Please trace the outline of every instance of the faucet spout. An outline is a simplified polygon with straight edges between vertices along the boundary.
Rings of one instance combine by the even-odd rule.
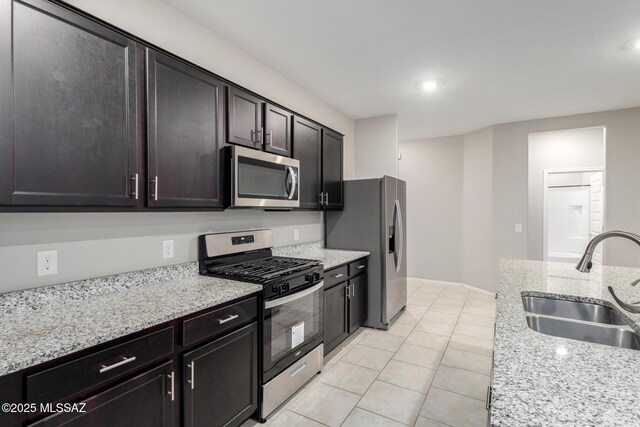
[[[588,273],[592,267],[592,259],[595,249],[599,243],[608,238],[613,237],[620,237],[628,239],[635,242],[636,244],[640,245],[640,236],[629,232],[618,230],[612,230],[614,231],[603,232],[592,239],[587,246],[584,254],[576,267],[577,270],[581,272]]]

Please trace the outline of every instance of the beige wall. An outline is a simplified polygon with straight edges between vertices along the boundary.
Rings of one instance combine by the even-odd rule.
[[[463,239],[462,243],[463,253],[463,283],[491,291],[496,289],[493,279],[493,257],[492,253],[493,213],[493,128],[489,127],[468,134],[464,136],[463,225]]]
[[[552,169],[587,168],[604,168],[605,159],[604,128],[600,127],[591,128],[566,130],[554,132],[536,133],[529,135],[528,142],[528,247],[527,251],[529,259],[538,260],[543,260],[544,224],[544,171]]]
[[[606,202],[605,213],[606,229],[621,229],[640,233],[640,169],[637,164],[640,157],[640,108],[627,109],[504,124],[494,126],[494,200],[493,219],[494,233],[493,240],[495,266],[499,257],[520,258],[526,259],[530,256],[526,228],[524,233],[514,233],[515,222],[527,224],[528,212],[528,138],[531,133],[604,126],[606,130],[606,144],[605,161],[606,175],[605,182]],[[608,241],[604,263],[610,265],[640,266],[640,248],[628,241],[618,239]]]
[[[462,282],[462,231],[464,141],[461,136],[400,142],[400,149],[403,159],[399,162],[400,178],[407,182],[407,244],[408,276],[413,277],[458,282]]]
[[[356,155],[355,170],[355,175],[357,179],[377,178],[386,175],[398,178],[398,140],[397,117],[396,114],[356,120],[355,125],[355,151]]]
[[[223,213],[134,213],[22,214],[0,213],[0,292],[39,286],[164,265],[196,260],[196,236],[204,232],[263,227],[274,228],[277,245],[293,243],[293,230],[299,228],[300,241],[319,240],[322,236],[322,214],[298,212],[278,213],[258,211],[228,211]],[[155,0],[68,0],[70,4],[88,12],[175,54],[326,125],[344,134],[344,172],[346,179],[355,177],[355,124],[353,120],[194,21],[177,12],[165,3]],[[58,248],[59,275],[36,277],[36,251]],[[161,241],[172,238],[175,242],[175,257],[167,262],[161,256]]]

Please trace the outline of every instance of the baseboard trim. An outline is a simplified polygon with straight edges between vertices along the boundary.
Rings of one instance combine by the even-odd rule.
[[[431,279],[427,279],[411,277],[409,277],[406,279],[421,282],[428,282],[441,284],[451,286],[451,285],[456,286],[461,286],[483,293],[495,296],[496,293],[474,286],[470,285],[460,282],[447,281]]]

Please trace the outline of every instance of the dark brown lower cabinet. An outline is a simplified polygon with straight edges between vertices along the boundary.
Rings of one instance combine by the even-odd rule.
[[[367,315],[367,278],[366,274],[361,274],[349,280],[349,284],[351,291],[349,299],[349,333],[352,333],[366,321]]]
[[[324,350],[326,354],[333,349],[349,335],[349,331],[347,305],[347,282],[345,281],[329,289],[324,291]]]
[[[156,427],[171,426],[173,405],[172,394],[173,362],[167,362],[162,365],[121,383],[120,384],[81,402],[84,412],[60,412],[29,425],[33,427],[73,426],[82,427]]]
[[[211,427],[230,426],[237,426],[246,420],[257,408],[258,330],[256,322],[183,355],[184,427],[203,426]]]

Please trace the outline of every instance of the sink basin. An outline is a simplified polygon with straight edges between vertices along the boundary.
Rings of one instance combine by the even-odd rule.
[[[529,296],[523,296],[522,298],[525,311],[529,313],[577,320],[612,325],[627,325],[627,322],[614,310],[605,306],[592,303],[562,300],[550,298]]]
[[[556,317],[548,317],[543,315],[527,314],[526,319],[528,326],[535,331],[548,335],[594,343],[636,350],[640,350],[640,336],[636,333],[628,326],[619,326],[602,324],[591,322],[586,322],[567,320]]]

